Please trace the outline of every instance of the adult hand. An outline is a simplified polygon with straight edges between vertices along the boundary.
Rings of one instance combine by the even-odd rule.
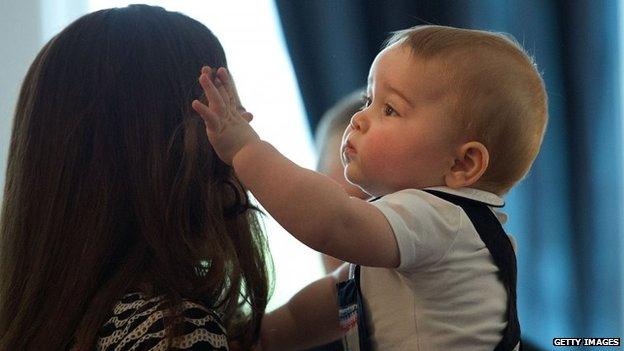
[[[201,116],[204,121],[208,138],[219,157],[230,166],[236,154],[245,146],[260,140],[257,134],[249,124],[254,116],[242,107],[234,84],[229,74],[225,68],[219,68],[213,78],[211,67],[203,67],[199,80],[207,100],[207,105],[195,99],[192,103],[193,109]]]

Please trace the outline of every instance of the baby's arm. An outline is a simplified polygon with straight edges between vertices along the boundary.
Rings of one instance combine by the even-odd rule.
[[[261,351],[280,350],[296,350],[305,349],[335,340],[343,336],[339,325],[336,283],[348,279],[348,264],[344,264],[332,274],[317,280],[304,288],[291,298],[289,302],[283,306],[264,316],[261,327]]]
[[[205,71],[200,79],[210,106],[195,100],[192,107],[204,118],[209,139],[218,155],[227,163],[232,165],[238,177],[251,191],[268,212],[290,233],[306,245],[316,250],[348,262],[381,267],[397,267],[399,263],[399,250],[392,230],[384,215],[376,207],[365,201],[351,197],[333,180],[319,173],[299,167],[282,155],[268,143],[261,141],[241,112],[234,87],[225,69],[219,69],[216,88]]]

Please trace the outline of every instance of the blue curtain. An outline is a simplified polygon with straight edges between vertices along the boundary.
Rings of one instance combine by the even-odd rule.
[[[276,0],[287,43],[313,130],[323,112],[344,95],[365,84],[369,66],[390,31],[425,23],[439,24],[506,32],[516,37],[535,58],[543,74],[548,90],[550,119],[543,147],[528,177],[506,197],[509,222],[506,228],[518,241],[519,279],[518,283],[519,309],[524,339],[550,350],[553,337],[624,337],[622,230],[623,222],[622,136],[623,128],[619,74],[619,45],[618,0],[595,1],[591,0],[561,1],[526,0],[438,1],[368,1],[326,0],[306,1]]]

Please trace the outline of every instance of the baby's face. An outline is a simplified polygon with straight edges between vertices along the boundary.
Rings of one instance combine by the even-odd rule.
[[[407,47],[396,44],[382,51],[376,58],[370,69],[367,92],[368,98],[366,107],[354,115],[343,137],[341,152],[346,178],[351,182],[358,185],[374,196],[379,196],[403,189],[445,185],[444,177],[455,164],[455,153],[460,146],[451,121],[448,117],[447,87],[442,75],[442,68],[433,62],[426,62],[413,56]]]

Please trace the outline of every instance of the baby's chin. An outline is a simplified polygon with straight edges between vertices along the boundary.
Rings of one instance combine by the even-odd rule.
[[[349,196],[356,197],[362,199],[367,199],[371,197],[372,196],[363,189],[357,185],[351,183],[347,181],[346,181],[342,184],[341,184]]]
[[[368,184],[356,184],[353,186],[355,186],[363,192],[367,197],[367,198],[374,197],[379,197],[395,192],[395,191],[384,186]]]
[[[345,187],[349,195],[365,199],[373,197],[378,197],[395,192],[386,184],[380,184],[379,179],[372,179],[361,172],[358,168],[350,169],[351,164],[346,166],[344,173],[347,184],[355,188],[362,196],[354,195]],[[401,190],[399,188],[395,191]]]
[[[397,192],[402,190],[411,189],[421,189],[429,187],[438,186],[444,186],[444,184],[433,184],[429,185],[423,184],[366,184],[361,184],[357,186],[372,197],[379,197]]]

